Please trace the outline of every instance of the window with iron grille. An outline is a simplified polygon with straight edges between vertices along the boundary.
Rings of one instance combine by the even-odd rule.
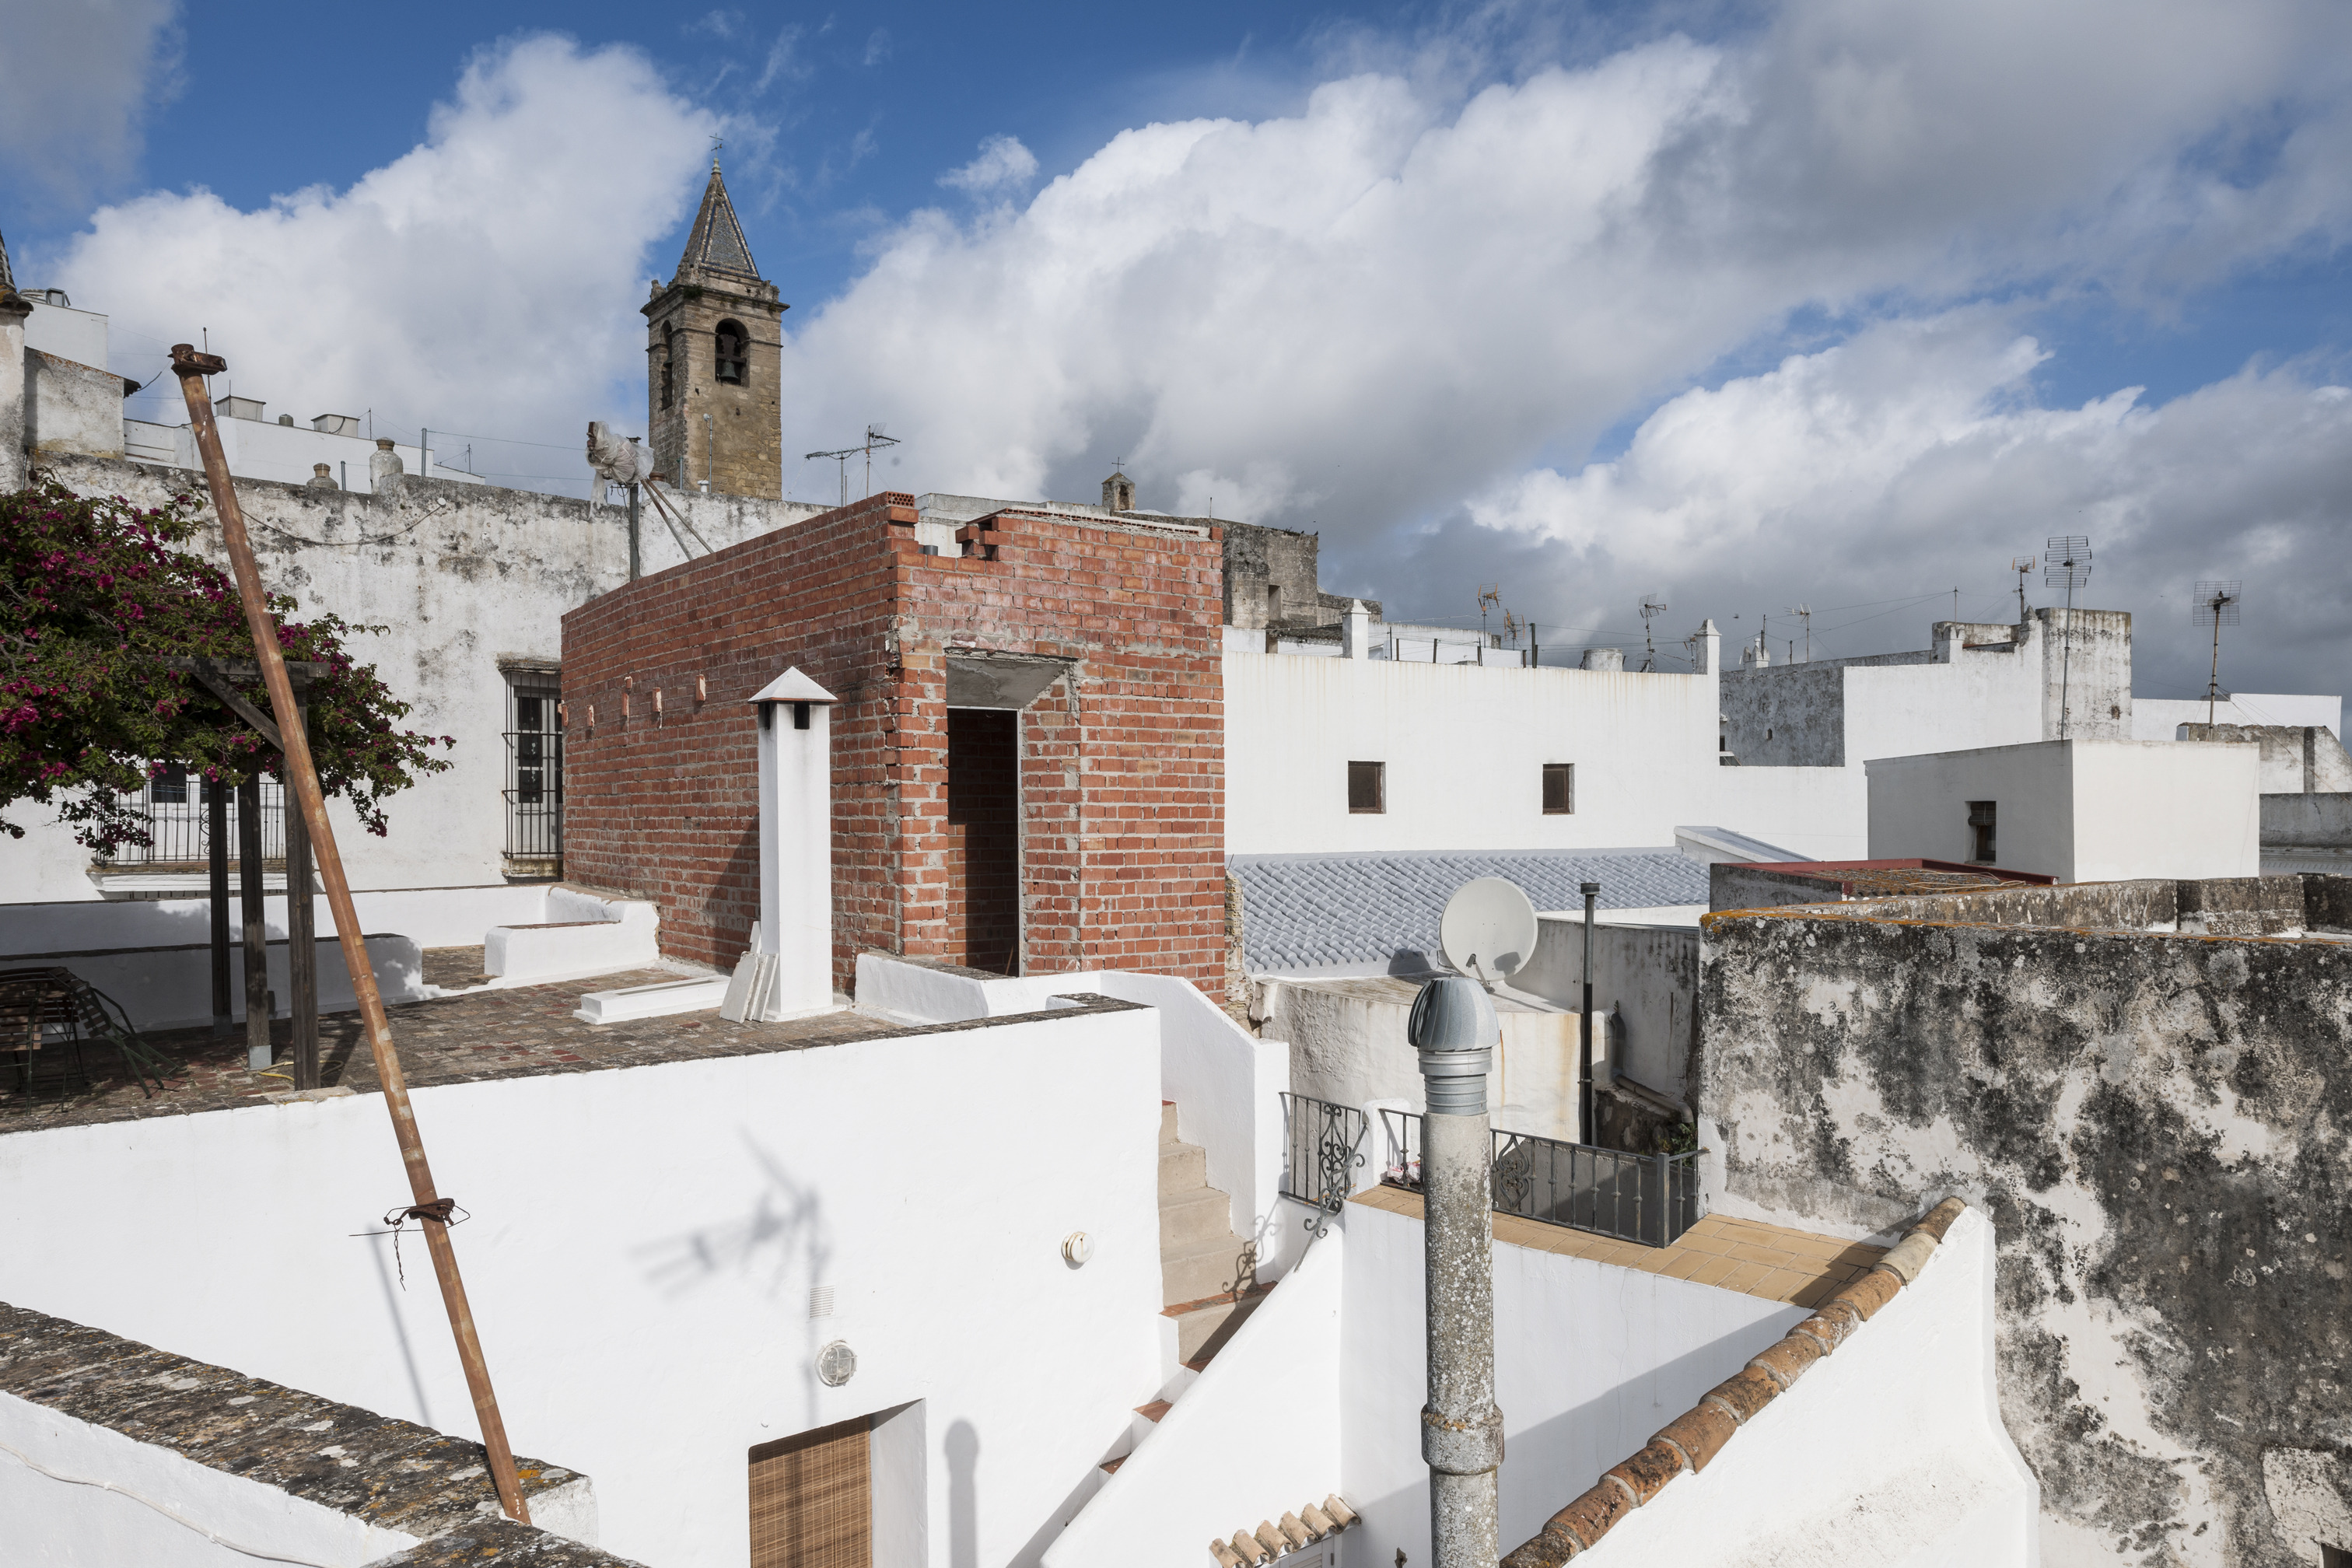
[[[1541,765],[1541,795],[1543,815],[1574,814],[1573,764],[1554,763]]]
[[[163,763],[152,772],[135,810],[143,817],[151,842],[146,845],[119,845],[105,866],[197,870],[207,866],[210,848],[207,805],[215,785],[192,773],[183,763]],[[285,797],[281,782],[264,775],[259,786],[264,865],[282,868]],[[228,856],[233,865],[236,856],[234,788],[230,789]]]
[[[559,679],[552,671],[509,674],[509,720],[506,736],[508,758],[506,860],[509,875],[560,876],[562,850],[562,742]]]
[[[1381,814],[1384,812],[1384,762],[1350,761],[1348,766],[1349,810],[1354,814]]]

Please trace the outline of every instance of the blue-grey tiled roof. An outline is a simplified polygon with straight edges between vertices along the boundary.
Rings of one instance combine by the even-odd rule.
[[[1234,856],[1228,867],[1243,884],[1244,961],[1252,973],[1388,960],[1401,952],[1439,953],[1439,923],[1446,902],[1463,884],[1481,877],[1506,877],[1525,890],[1539,911],[1582,908],[1579,884],[1589,879],[1602,885],[1597,906],[1604,910],[1708,903],[1709,868],[1673,849],[1619,849]]]

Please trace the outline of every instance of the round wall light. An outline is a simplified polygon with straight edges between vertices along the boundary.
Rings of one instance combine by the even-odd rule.
[[[856,1355],[845,1342],[838,1340],[828,1343],[819,1351],[816,1360],[816,1369],[821,1381],[828,1387],[839,1387],[850,1381],[856,1370]]]
[[[1061,1252],[1066,1263],[1073,1268],[1082,1267],[1091,1258],[1094,1249],[1092,1238],[1086,1231],[1075,1231],[1066,1237],[1061,1246]]]

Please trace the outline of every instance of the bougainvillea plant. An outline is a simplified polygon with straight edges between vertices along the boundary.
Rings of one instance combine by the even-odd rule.
[[[165,658],[195,656],[251,663],[254,645],[231,577],[204,558],[180,548],[204,527],[205,504],[188,494],[144,510],[120,498],[80,497],[37,472],[27,489],[0,495],[0,811],[45,804],[101,858],[152,842],[139,796],[149,777],[173,764],[224,787],[283,770],[278,752],[191,676],[163,668]],[[397,728],[411,710],[344,647],[352,633],[383,631],[319,613],[299,621],[292,596],[269,598],[284,657],[330,667],[309,689],[309,737],[322,791],[347,798],[369,833],[384,835],[383,798],[451,764],[431,752],[456,742]],[[257,678],[236,688],[266,714],[270,702]],[[23,826],[0,816],[0,833],[22,838]]]

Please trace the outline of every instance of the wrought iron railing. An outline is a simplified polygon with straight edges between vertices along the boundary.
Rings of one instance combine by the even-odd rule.
[[[135,810],[143,816],[151,842],[146,845],[122,844],[102,863],[110,868],[204,867],[210,851],[207,799],[213,785],[179,765],[168,765],[149,778]],[[285,804],[282,784],[266,776],[258,781],[264,860],[271,865],[282,865]],[[236,805],[233,787],[228,809],[229,858],[234,866],[236,855]]]
[[[1656,1247],[1669,1246],[1700,1218],[1697,1152],[1643,1155],[1496,1129],[1494,1132],[1492,1205],[1496,1212]],[[1385,1141],[1382,1182],[1411,1190],[1421,1190],[1421,1115],[1385,1108],[1381,1112]]]
[[[1354,1191],[1353,1171],[1364,1163],[1360,1150],[1369,1120],[1360,1110],[1286,1091],[1279,1096],[1284,1117],[1285,1146],[1281,1194],[1322,1209],[1344,1202]]]

